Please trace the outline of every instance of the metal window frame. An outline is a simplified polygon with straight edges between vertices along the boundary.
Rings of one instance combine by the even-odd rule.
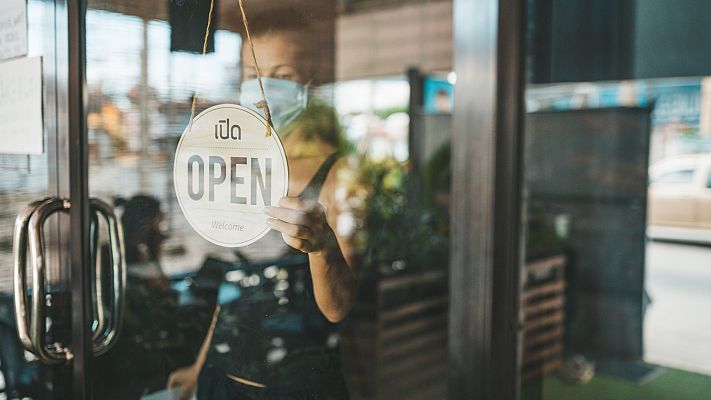
[[[522,246],[522,162],[525,74],[525,56],[526,0],[454,0],[454,62],[457,79],[453,120],[452,161],[453,174],[452,191],[449,332],[449,399],[515,400],[519,397],[522,317],[519,302],[521,284]]]

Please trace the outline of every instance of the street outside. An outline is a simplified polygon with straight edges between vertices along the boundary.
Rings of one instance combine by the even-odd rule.
[[[711,246],[702,246],[650,241],[647,247],[646,287],[652,302],[648,307],[645,319],[644,341],[645,347],[645,361],[664,366],[711,375]]]

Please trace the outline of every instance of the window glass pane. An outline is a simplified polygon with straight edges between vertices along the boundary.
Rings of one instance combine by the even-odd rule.
[[[167,389],[195,393],[198,399],[266,398],[353,399],[402,398],[442,399],[446,388],[447,303],[451,110],[455,77],[451,64],[451,1],[243,1],[250,29],[248,37],[237,1],[215,1],[209,30],[210,0],[139,2],[90,0],[87,15],[87,75],[89,99],[90,195],[113,204],[123,224],[127,268],[126,315],[119,340],[112,350],[96,359],[95,386],[98,399],[135,399]],[[245,124],[267,115],[259,105],[264,95],[288,165],[288,199],[280,202],[278,159],[260,154],[274,139],[265,135],[266,120],[258,131]],[[248,245],[229,247],[209,236],[217,230],[228,241],[255,227],[267,232]],[[206,131],[201,124],[217,106],[245,113],[214,118]],[[109,248],[103,228],[99,235],[103,271],[108,271]],[[187,143],[195,132],[206,132],[200,139]],[[113,303],[107,299],[103,306],[109,314]]]
[[[71,369],[44,364],[26,350],[18,331],[18,326],[26,316],[29,329],[31,300],[26,305],[27,314],[21,317],[16,314],[14,301],[17,295],[14,286],[15,254],[15,225],[18,215],[29,215],[30,205],[55,194],[59,172],[56,167],[58,137],[66,120],[60,106],[62,94],[58,93],[58,82],[64,78],[66,53],[54,43],[60,35],[56,29],[58,17],[53,2],[30,0],[26,1],[3,1],[0,7],[0,62],[2,66],[0,89],[2,96],[0,111],[3,117],[0,151],[0,398],[16,399],[21,398],[69,398],[72,384],[60,385],[56,383],[71,378]],[[64,246],[57,234],[65,221],[55,214],[46,221],[44,231],[47,342],[60,346],[71,344],[71,327],[67,318],[70,313],[70,282],[67,271],[63,268]],[[32,285],[31,260],[28,254],[26,269],[26,288]],[[26,53],[21,51],[23,38],[26,33]],[[40,148],[33,146],[38,132]],[[32,289],[28,289],[28,298],[32,299]],[[33,128],[39,123],[39,132]]]
[[[711,339],[706,333],[711,325],[706,310],[711,304],[711,277],[706,267],[711,251],[698,243],[711,243],[711,204],[705,191],[707,171],[700,181],[694,177],[711,153],[711,91],[711,57],[695,51],[692,37],[711,37],[711,31],[698,15],[711,13],[709,3],[698,1],[671,3],[660,1],[547,1],[529,0],[525,140],[525,168],[526,260],[523,267],[522,399],[698,399],[711,389]]]

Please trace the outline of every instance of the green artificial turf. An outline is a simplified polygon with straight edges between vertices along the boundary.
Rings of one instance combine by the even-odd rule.
[[[585,385],[571,385],[564,383],[554,374],[544,379],[542,400],[711,400],[711,377],[679,370],[669,369],[648,383],[639,386],[623,380],[598,374],[592,381]],[[523,398],[537,398],[535,397],[523,396]]]

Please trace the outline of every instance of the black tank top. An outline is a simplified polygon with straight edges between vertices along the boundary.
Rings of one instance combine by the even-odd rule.
[[[280,232],[270,231],[266,237],[251,246],[273,246],[276,242],[284,246],[284,253],[276,259],[258,263],[240,262],[236,273],[227,273],[225,285],[238,294],[235,300],[222,304],[205,367],[200,383],[199,399],[219,400],[237,397],[235,391],[249,392],[249,398],[270,398],[301,393],[303,398],[347,398],[340,370],[335,325],[329,322],[319,310],[315,300],[307,255],[284,245]],[[327,176],[340,155],[335,152],[325,160],[300,195],[301,198],[317,200]],[[323,393],[342,393],[335,396]]]

